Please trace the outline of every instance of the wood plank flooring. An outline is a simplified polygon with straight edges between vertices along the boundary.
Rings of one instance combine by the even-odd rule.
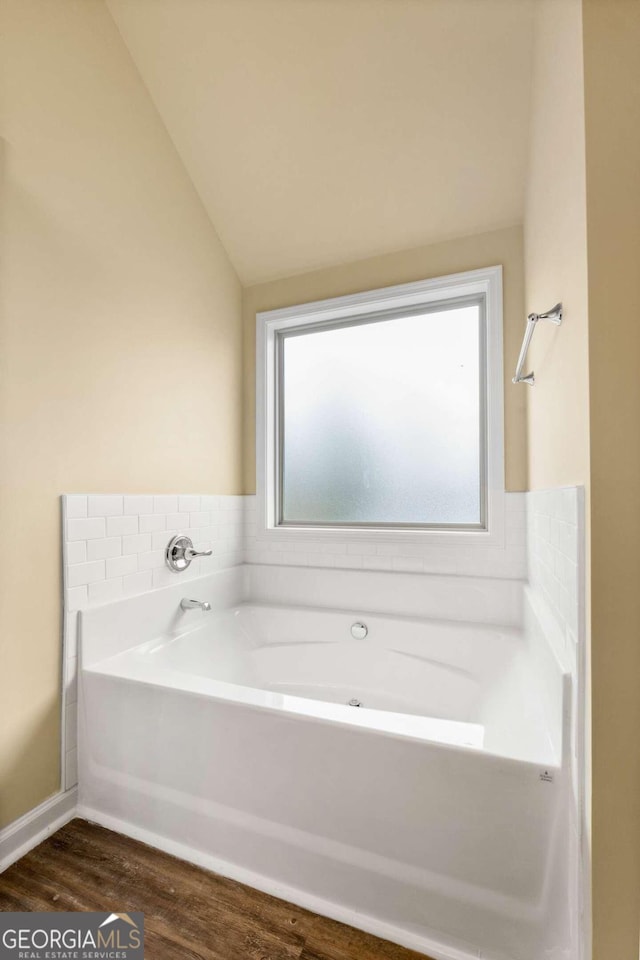
[[[426,960],[421,955],[320,916],[197,867],[94,824],[76,818],[0,875],[0,911],[142,911],[145,916],[145,959],[150,960]]]

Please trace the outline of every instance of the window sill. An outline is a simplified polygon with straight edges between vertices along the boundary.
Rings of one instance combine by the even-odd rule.
[[[484,529],[460,528],[461,529],[402,527],[347,527],[294,525],[274,526],[259,520],[255,537],[259,541],[279,541],[285,544],[303,544],[311,542],[342,543],[377,543],[442,547],[461,547],[480,548],[505,546],[505,516],[504,493],[494,493],[489,514],[489,527]],[[265,518],[264,504],[258,504],[258,518]]]

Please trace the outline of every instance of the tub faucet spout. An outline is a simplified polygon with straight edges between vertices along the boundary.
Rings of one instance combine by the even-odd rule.
[[[203,611],[210,611],[211,607],[210,603],[186,598],[182,598],[180,605],[183,610],[194,609],[200,609]]]

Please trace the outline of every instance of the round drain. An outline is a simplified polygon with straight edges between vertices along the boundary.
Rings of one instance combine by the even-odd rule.
[[[350,629],[351,634],[354,639],[361,640],[366,638],[368,634],[368,629],[366,624],[362,622],[358,621],[353,623]]]
[[[354,707],[360,707],[363,705],[361,701],[356,698],[351,698],[347,703],[347,705]]]

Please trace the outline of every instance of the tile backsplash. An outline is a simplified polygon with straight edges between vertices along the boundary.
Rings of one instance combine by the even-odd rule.
[[[558,628],[561,646],[558,654],[571,665],[575,660],[575,650],[581,630],[580,615],[582,608],[582,579],[581,560],[583,552],[583,489],[579,487],[564,487],[527,493],[527,563],[529,583],[538,600],[543,602]]]
[[[527,524],[528,588],[524,614],[525,633],[533,643],[549,645],[571,679],[572,702],[569,727],[565,726],[565,742],[571,787],[567,841],[576,852],[571,856],[576,868],[568,879],[568,894],[573,904],[573,912],[576,917],[587,915],[589,898],[588,882],[590,854],[587,803],[587,781],[585,727],[587,691],[586,668],[585,581],[585,521],[584,488],[575,486],[531,492],[527,494]],[[578,860],[582,862],[583,870],[577,868]]]
[[[65,592],[65,608],[71,612],[93,604],[103,603],[175,582],[175,575],[165,567],[164,552],[168,542],[176,533],[188,533],[197,549],[214,549],[213,557],[194,560],[182,577],[192,578],[214,570],[242,562],[243,496],[162,495],[158,496],[96,495],[73,495],[63,497]]]
[[[311,540],[307,538],[297,543],[275,537],[266,538],[260,534],[257,521],[257,504],[255,496],[246,496],[244,554],[245,562],[294,566],[319,566],[337,568],[488,577],[512,579],[524,579],[526,575],[526,495],[522,493],[506,493],[505,498],[505,541],[503,546],[484,546],[411,542],[404,544],[402,538],[364,541],[345,536],[344,540]]]
[[[527,496],[527,537],[529,601],[525,605],[525,629],[531,636],[542,635],[571,679],[573,703],[571,714],[572,727],[569,731],[572,778],[576,803],[582,803],[581,794],[584,784],[584,743],[583,738],[585,705],[586,641],[585,615],[584,492],[583,487],[565,487],[531,492]]]
[[[177,582],[176,575],[166,567],[164,553],[169,540],[178,533],[189,534],[197,550],[214,549],[211,557],[196,559],[181,576],[185,581],[215,570],[241,563],[243,558],[244,497],[238,496],[176,495],[86,495],[73,494],[62,497],[64,609],[64,719],[63,728],[64,754],[63,777],[66,790],[77,782],[76,716],[77,712],[77,615],[79,610]]]

